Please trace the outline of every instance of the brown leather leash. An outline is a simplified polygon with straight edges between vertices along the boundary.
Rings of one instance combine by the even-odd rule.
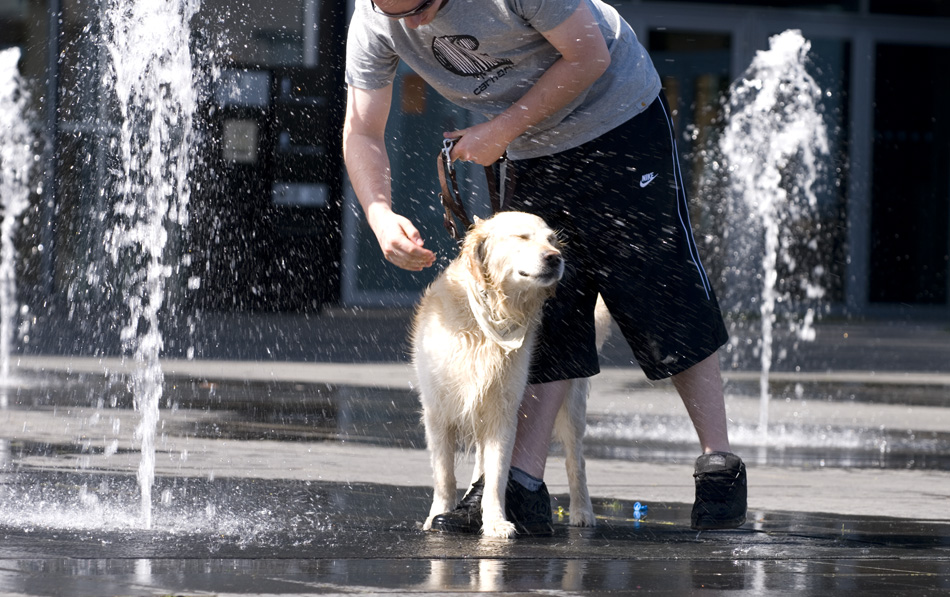
[[[443,147],[438,157],[438,171],[441,190],[439,194],[444,210],[444,226],[451,237],[461,244],[464,234],[460,234],[456,218],[466,232],[472,224],[460,195],[454,166],[450,153],[457,139],[444,139]],[[496,213],[505,209],[505,199],[512,194],[514,187],[514,175],[509,170],[509,160],[506,153],[497,161],[499,172],[497,179],[492,166],[484,166],[492,211]]]

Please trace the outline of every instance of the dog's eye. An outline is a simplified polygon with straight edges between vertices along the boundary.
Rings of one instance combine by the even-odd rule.
[[[530,240],[530,235],[526,234],[519,234],[514,237],[522,240]]]

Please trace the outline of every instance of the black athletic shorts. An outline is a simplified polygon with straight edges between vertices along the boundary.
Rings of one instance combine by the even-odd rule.
[[[687,369],[716,352],[729,338],[718,303],[701,261],[691,228],[668,105],[662,95],[644,112],[596,139],[576,148],[553,155],[513,162],[517,181],[507,208],[538,214],[560,233],[567,268],[554,298],[546,302],[541,332],[532,367],[531,384],[589,376],[599,373],[593,315],[597,294],[601,295],[643,370],[650,379],[663,379]]]

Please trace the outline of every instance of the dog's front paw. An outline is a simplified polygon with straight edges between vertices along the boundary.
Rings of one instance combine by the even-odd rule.
[[[516,529],[514,524],[502,518],[503,519],[487,520],[483,520],[482,533],[483,536],[497,538],[510,538],[516,536]]]
[[[591,506],[587,505],[576,509],[572,507],[570,511],[570,525],[576,527],[593,527],[597,523]]]
[[[427,531],[431,530],[432,526],[433,519],[434,519],[436,515],[430,515],[425,521],[423,524],[423,530]]]

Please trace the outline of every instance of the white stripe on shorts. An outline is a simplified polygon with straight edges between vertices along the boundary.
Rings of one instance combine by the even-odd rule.
[[[688,204],[680,166],[672,119],[666,110],[666,106],[659,97],[656,101],[660,103],[667,121],[672,147],[672,157],[674,172],[674,180],[677,190],[677,209],[680,222],[686,235],[691,257],[695,264],[708,299],[711,298],[711,284],[700,259],[698,247],[693,236],[689,215]]]

